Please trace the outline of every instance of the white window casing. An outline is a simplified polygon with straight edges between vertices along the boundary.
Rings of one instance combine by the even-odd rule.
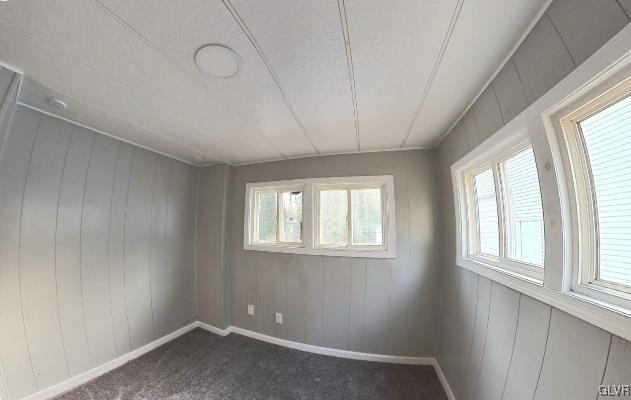
[[[282,181],[251,183],[246,183],[244,222],[244,250],[250,250],[299,254],[351,257],[384,258],[396,258],[396,221],[394,187],[394,180],[392,175],[364,176],[300,179]],[[294,191],[302,191],[302,213],[302,243],[290,243],[277,241],[273,243],[260,243],[255,240],[256,226],[256,193],[263,191],[273,191],[277,192]],[[381,190],[381,221],[382,237],[381,244],[371,245],[354,245],[352,236],[353,228],[351,198],[351,190],[375,188]],[[320,205],[319,200],[319,193],[325,190],[341,190],[347,192],[346,200],[348,204],[348,236],[347,243],[343,245],[328,245],[320,243],[319,224]]]

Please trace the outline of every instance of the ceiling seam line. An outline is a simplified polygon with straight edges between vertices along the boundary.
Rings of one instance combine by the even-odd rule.
[[[412,120],[404,137],[401,143],[400,148],[404,147],[411,134],[412,130],[428,96],[430,90],[432,86],[445,53],[451,38],[461,11],[463,6],[464,0],[458,0],[453,12],[449,27],[448,28],[444,38],[437,58],[435,62],[428,82],[423,92]]]
[[[354,71],[354,65],[352,55],[352,51],[350,39],[350,29],[348,23],[347,13],[346,11],[345,0],[337,0],[343,37],[346,51],[347,66],[348,68],[351,91],[354,113],[357,151],[361,151],[360,133],[359,126],[359,117],[357,96],[356,87],[356,83]]]
[[[287,156],[282,152],[257,128],[244,116],[239,111],[235,111],[232,106],[221,99],[215,92],[199,79],[191,74],[175,60],[131,25],[98,0],[92,0],[93,3],[107,14],[113,19],[125,28],[131,31],[148,46],[154,51],[169,61],[173,65],[179,69],[182,73],[195,83],[201,86],[205,91],[209,93],[222,104],[234,113],[256,132],[260,136],[278,153],[284,158]]]
[[[234,19],[240,27],[259,55],[279,90],[282,99],[299,126],[305,137],[311,145],[317,155],[321,153],[310,136],[288,99],[284,89],[279,79],[270,62],[255,37],[230,0],[221,0],[224,5],[228,10]]]

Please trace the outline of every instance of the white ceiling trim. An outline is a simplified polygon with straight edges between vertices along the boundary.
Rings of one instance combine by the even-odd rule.
[[[242,30],[257,52],[277,86],[283,101],[296,121],[306,138],[316,153],[319,154],[320,152],[301,121],[288,99],[285,91],[277,75],[254,35],[241,17],[236,9],[229,0],[222,0],[222,2]]]
[[[186,69],[159,47],[131,25],[98,0],[91,0],[94,5],[95,5],[103,11],[110,17],[139,38],[149,47],[155,52],[167,60],[173,65],[178,68],[181,72],[195,83],[199,85],[227,108],[234,113],[248,125],[279,154],[284,157],[284,155],[270,140],[239,111],[234,109],[231,105],[224,101],[222,97],[218,95],[199,78],[189,73]]]
[[[449,26],[447,30],[439,53],[435,62],[427,84],[422,94],[411,122],[405,135],[399,147],[404,148],[406,143],[419,116],[436,76],[452,35],[460,14],[464,0],[458,0],[451,18]]]
[[[542,17],[553,0],[546,0],[542,6],[519,39],[511,49],[505,58],[498,67],[473,98],[469,104],[453,122],[437,141],[433,147],[437,148],[469,110],[470,110],[482,94],[490,85],[499,73],[512,58],[515,52],[530,33],[538,21]]]
[[[344,41],[346,52],[347,63],[349,75],[350,86],[354,112],[355,126],[356,135],[357,151],[361,151],[361,145],[359,125],[359,118],[357,97],[355,76],[354,71],[350,33],[348,26],[348,21],[345,2],[344,0],[337,0],[340,17],[340,21],[342,28]]]

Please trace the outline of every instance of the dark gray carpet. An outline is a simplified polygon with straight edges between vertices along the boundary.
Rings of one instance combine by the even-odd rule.
[[[409,366],[351,360],[319,355],[285,348],[234,334],[222,337],[207,332],[201,329],[196,329],[125,365],[56,398],[65,400],[86,399],[168,399],[176,400],[209,399],[403,399],[446,400],[446,396],[434,371],[431,366]]]

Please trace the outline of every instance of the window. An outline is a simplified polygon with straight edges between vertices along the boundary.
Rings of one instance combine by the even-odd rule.
[[[467,218],[462,222],[468,225],[466,241],[467,245],[462,258],[520,275],[543,282],[544,251],[545,252],[543,213],[538,175],[533,150],[527,138],[522,135],[509,143],[474,161],[462,170],[462,180],[465,187],[466,196],[463,200]]]
[[[576,104],[572,112],[560,121],[571,165],[574,201],[574,211],[578,230],[575,251],[579,261],[574,276],[574,290],[615,304],[630,305],[631,295],[631,77],[596,96],[589,97],[587,102]]]
[[[457,265],[545,303],[631,341],[631,54],[629,50],[631,31],[630,25],[622,30],[592,56],[517,115],[451,166],[454,199],[456,260]],[[446,155],[459,140],[451,140],[445,144]],[[463,129],[454,129],[454,135],[467,134]]]
[[[499,257],[499,237],[496,195],[494,178],[492,169],[489,168],[484,171],[474,176],[473,181],[474,205],[476,208],[472,225],[476,226],[477,230],[476,234],[478,238],[478,246],[476,254],[489,255]]]
[[[394,206],[394,182],[392,176],[366,176],[358,177],[303,179],[287,181],[246,184],[246,206],[244,224],[244,248],[248,250],[359,257],[392,258],[396,257]]]
[[[317,245],[321,248],[337,248],[352,247],[374,248],[383,247],[384,243],[383,196],[384,186],[372,187],[356,186],[352,187],[342,187],[316,186],[318,199],[318,217],[317,221],[318,233]]]
[[[253,242],[259,244],[300,244],[302,241],[302,191],[299,190],[289,191],[258,190],[254,192],[255,202],[255,210],[253,236]]]

